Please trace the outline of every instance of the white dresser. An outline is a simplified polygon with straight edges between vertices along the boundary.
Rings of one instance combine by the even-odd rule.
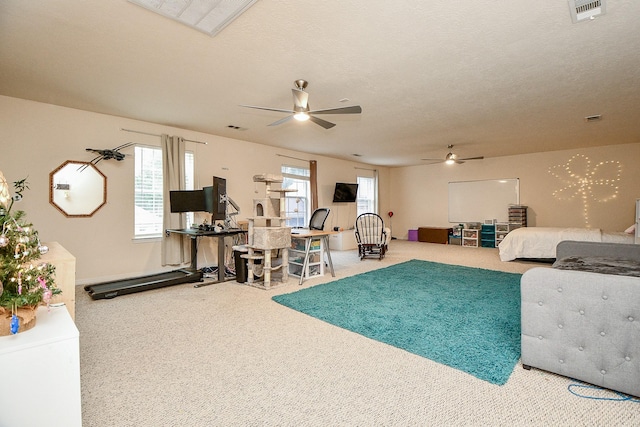
[[[0,337],[0,364],[3,368],[3,383],[5,387],[0,400],[0,426],[60,426],[73,427],[82,425],[79,353],[79,332],[65,306],[53,307],[48,312],[46,307],[38,308],[36,327],[21,333]]]

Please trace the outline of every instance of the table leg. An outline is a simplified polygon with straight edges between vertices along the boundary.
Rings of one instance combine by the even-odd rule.
[[[299,285],[302,285],[306,272],[309,262],[309,255],[311,244],[312,237],[306,237],[305,240],[305,255],[303,263],[302,272],[301,270]]]
[[[194,272],[197,271],[197,246],[198,248],[197,241],[197,236],[192,236],[191,239],[191,267],[190,267]]]
[[[211,282],[199,283],[194,285],[195,289],[196,288],[207,286],[212,284],[224,282],[226,279],[225,270],[226,270],[224,262],[225,260],[225,245],[224,236],[215,236],[218,241],[218,270],[217,281]],[[192,266],[195,261],[197,264],[197,253],[196,257],[192,259]],[[193,251],[193,245],[192,248]]]
[[[324,242],[324,247],[331,273],[332,277],[335,277],[335,275],[331,257],[330,253],[329,242],[329,237],[330,236],[327,235],[323,236]]]
[[[218,244],[218,281],[221,282],[225,281],[225,270],[226,270],[224,261],[225,261],[225,240],[223,236],[217,236]]]

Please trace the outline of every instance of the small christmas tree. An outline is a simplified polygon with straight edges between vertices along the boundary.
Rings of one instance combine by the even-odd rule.
[[[19,325],[16,313],[21,309],[27,308],[34,309],[41,303],[49,303],[52,296],[61,293],[55,284],[54,277],[55,267],[49,264],[36,262],[40,257],[41,253],[45,253],[49,249],[40,244],[38,233],[33,226],[24,219],[25,215],[23,211],[12,212],[13,203],[21,200],[23,191],[28,188],[26,179],[14,183],[15,192],[14,196],[9,195],[8,183],[0,171],[0,224],[1,228],[0,239],[0,316],[5,317],[12,316],[11,332],[16,334]]]

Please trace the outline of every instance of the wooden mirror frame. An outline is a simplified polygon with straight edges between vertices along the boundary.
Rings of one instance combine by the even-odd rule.
[[[67,160],[49,174],[49,202],[68,218],[84,218],[93,216],[107,202],[107,177],[93,164],[88,162]]]

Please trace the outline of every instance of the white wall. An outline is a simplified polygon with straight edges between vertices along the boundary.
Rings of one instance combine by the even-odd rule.
[[[528,218],[530,226],[563,227],[591,227],[611,231],[623,231],[634,222],[635,200],[640,197],[640,144],[619,145],[494,158],[467,162],[461,165],[434,164],[391,169],[390,186],[393,190],[390,199],[390,205],[395,214],[393,218],[393,235],[400,238],[407,238],[408,230],[424,226],[450,226],[448,219],[448,183],[454,181],[467,181],[487,179],[520,178],[520,203],[528,206]],[[553,195],[554,191],[565,188],[568,194],[575,197],[561,199]],[[562,171],[563,179],[553,176],[550,171]],[[605,200],[615,193],[613,186],[618,186],[617,197]],[[579,189],[589,189],[584,200]],[[488,218],[475,218],[479,223]]]
[[[253,175],[263,173],[280,173],[280,166],[284,163],[308,166],[308,163],[278,156],[279,154],[318,162],[319,205],[331,207],[332,213],[326,223],[326,227],[351,227],[355,219],[355,204],[348,207],[331,203],[335,181],[356,182],[357,167],[371,167],[361,163],[351,162],[287,150],[124,118],[93,113],[8,97],[0,96],[0,132],[0,169],[10,183],[26,177],[30,188],[24,194],[24,200],[14,205],[14,209],[23,210],[27,213],[26,219],[34,224],[43,242],[57,241],[77,257],[77,284],[149,274],[165,270],[160,264],[160,241],[137,242],[133,240],[133,184],[134,164],[131,156],[120,162],[112,160],[99,162],[98,167],[107,177],[107,204],[90,218],[67,218],[49,203],[49,173],[67,160],[88,161],[95,157],[84,148],[112,148],[128,142],[159,146],[159,137],[123,132],[122,128],[157,134],[165,133],[208,143],[207,145],[188,143],[188,148],[196,152],[196,189],[211,184],[213,175],[226,178],[228,194],[241,206],[240,219],[251,215],[253,197],[264,197],[264,185],[252,182]],[[199,266],[216,264],[216,241],[200,238]],[[382,207],[388,194],[388,169],[382,168],[380,172]],[[131,154],[134,148],[127,148],[122,152]]]
[[[355,205],[333,204],[331,200],[335,181],[355,182],[359,167],[368,168],[373,166],[287,150],[124,118],[93,113],[13,98],[0,96],[0,169],[10,183],[26,177],[30,188],[15,209],[23,210],[39,232],[42,242],[57,241],[77,257],[77,284],[92,283],[102,280],[143,275],[161,271],[159,241],[139,243],[133,240],[133,159],[103,161],[97,166],[108,178],[107,204],[91,218],[67,218],[49,203],[49,173],[66,160],[88,161],[93,157],[85,148],[111,148],[129,142],[159,146],[159,138],[120,131],[121,127],[156,134],[165,133],[205,142],[209,145],[189,143],[189,148],[196,152],[196,187],[210,185],[212,175],[226,177],[229,195],[241,205],[242,217],[250,216],[253,197],[263,194],[261,184],[253,184],[252,176],[261,173],[279,173],[282,163],[305,165],[307,163],[279,156],[277,154],[318,161],[319,205],[333,209],[325,227],[351,227],[355,218]],[[590,226],[621,232],[634,222],[635,199],[640,197],[640,144],[621,145],[496,158],[468,162],[451,167],[441,164],[394,168],[378,167],[380,182],[380,214],[392,229],[393,236],[406,239],[408,230],[423,226],[448,226],[448,182],[485,179],[520,178],[520,202],[529,206],[530,225],[585,227],[584,205],[581,198],[562,200],[553,197],[552,192],[577,181],[574,177],[564,183],[550,174],[548,169],[568,163],[574,155],[586,156],[591,162],[588,172],[595,172],[588,179],[595,184],[599,178],[617,179],[610,166],[621,167],[617,198],[605,202],[601,201],[605,193],[594,187],[594,194],[587,199]],[[215,263],[215,239],[201,239],[200,262]],[[395,212],[392,220],[387,216],[388,211]]]

